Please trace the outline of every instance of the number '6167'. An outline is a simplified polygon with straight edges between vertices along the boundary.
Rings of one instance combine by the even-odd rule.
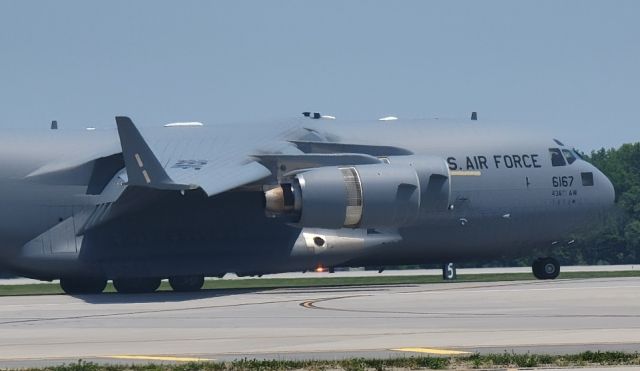
[[[562,187],[570,187],[573,185],[574,181],[574,177],[572,176],[557,176],[552,178],[552,183],[553,187],[559,188]]]

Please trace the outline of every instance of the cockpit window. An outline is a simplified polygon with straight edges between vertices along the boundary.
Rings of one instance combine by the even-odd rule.
[[[555,167],[566,166],[566,163],[564,158],[559,148],[550,148],[549,150],[551,157],[552,166]]]
[[[581,177],[583,186],[594,186],[594,180],[593,173],[591,172],[583,172],[582,174],[581,172]]]
[[[576,157],[581,160],[585,160],[585,159],[581,153],[581,152],[577,150],[574,147],[573,152],[575,156]]]
[[[567,149],[563,149],[562,152],[564,155],[566,160],[569,165],[573,164],[577,159],[576,158],[572,151],[571,151]]]

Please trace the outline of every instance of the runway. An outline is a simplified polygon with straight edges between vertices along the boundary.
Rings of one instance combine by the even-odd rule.
[[[386,270],[380,273],[376,270],[366,270],[362,269],[337,270],[335,273],[321,272],[305,272],[307,273],[296,272],[273,274],[268,274],[261,277],[239,277],[233,273],[229,273],[224,276],[224,280],[235,280],[240,279],[244,280],[289,279],[330,277],[335,278],[395,276],[442,276],[442,269],[418,269]],[[577,272],[628,272],[640,270],[640,265],[602,265],[580,266],[562,266],[562,273]],[[531,274],[531,267],[494,267],[490,268],[457,268],[458,275],[471,275],[519,273]],[[8,278],[4,279],[0,279],[0,286],[7,285],[44,284],[49,284],[50,282],[24,278]],[[217,280],[217,278],[208,277],[211,280]],[[51,282],[59,283],[58,279]]]
[[[143,295],[108,294],[73,297],[63,295],[0,297],[0,368],[36,366],[73,362],[78,359],[107,363],[176,362],[195,360],[226,360],[239,358],[332,359],[356,356],[383,357],[425,354],[447,355],[511,351],[543,353],[573,353],[588,350],[640,351],[640,278],[601,279],[480,283],[450,283],[418,285],[223,291],[207,291],[195,294],[166,292]]]

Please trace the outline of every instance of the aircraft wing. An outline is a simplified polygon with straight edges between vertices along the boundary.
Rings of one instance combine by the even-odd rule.
[[[251,153],[247,153],[240,148],[234,149],[228,146],[228,151],[212,148],[206,144],[194,145],[193,141],[183,141],[177,138],[161,151],[155,153],[145,140],[129,117],[116,117],[116,121],[122,149],[129,185],[145,187],[161,190],[181,190],[202,189],[209,197],[271,176],[271,171],[251,158]]]

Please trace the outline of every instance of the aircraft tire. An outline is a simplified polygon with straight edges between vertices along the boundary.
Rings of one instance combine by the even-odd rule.
[[[161,283],[161,278],[120,278],[118,279],[114,279],[113,282],[114,286],[119,293],[133,294],[150,293],[155,292],[159,287]]]
[[[63,290],[66,294],[72,295],[87,294],[98,294],[102,293],[105,288],[107,284],[107,280],[102,278],[85,277],[83,278],[73,277],[75,278],[60,278],[60,285]]]
[[[535,260],[532,266],[532,270],[535,277],[542,280],[552,280],[557,278],[560,273],[560,266],[559,262],[555,259],[550,257],[540,258]]]
[[[532,265],[532,272],[535,278],[539,279],[543,279],[541,272],[541,264],[540,266],[541,259],[535,259]]]
[[[195,275],[191,276],[175,276],[169,278],[169,283],[173,290],[177,292],[193,292],[201,290],[204,284],[204,276]]]

